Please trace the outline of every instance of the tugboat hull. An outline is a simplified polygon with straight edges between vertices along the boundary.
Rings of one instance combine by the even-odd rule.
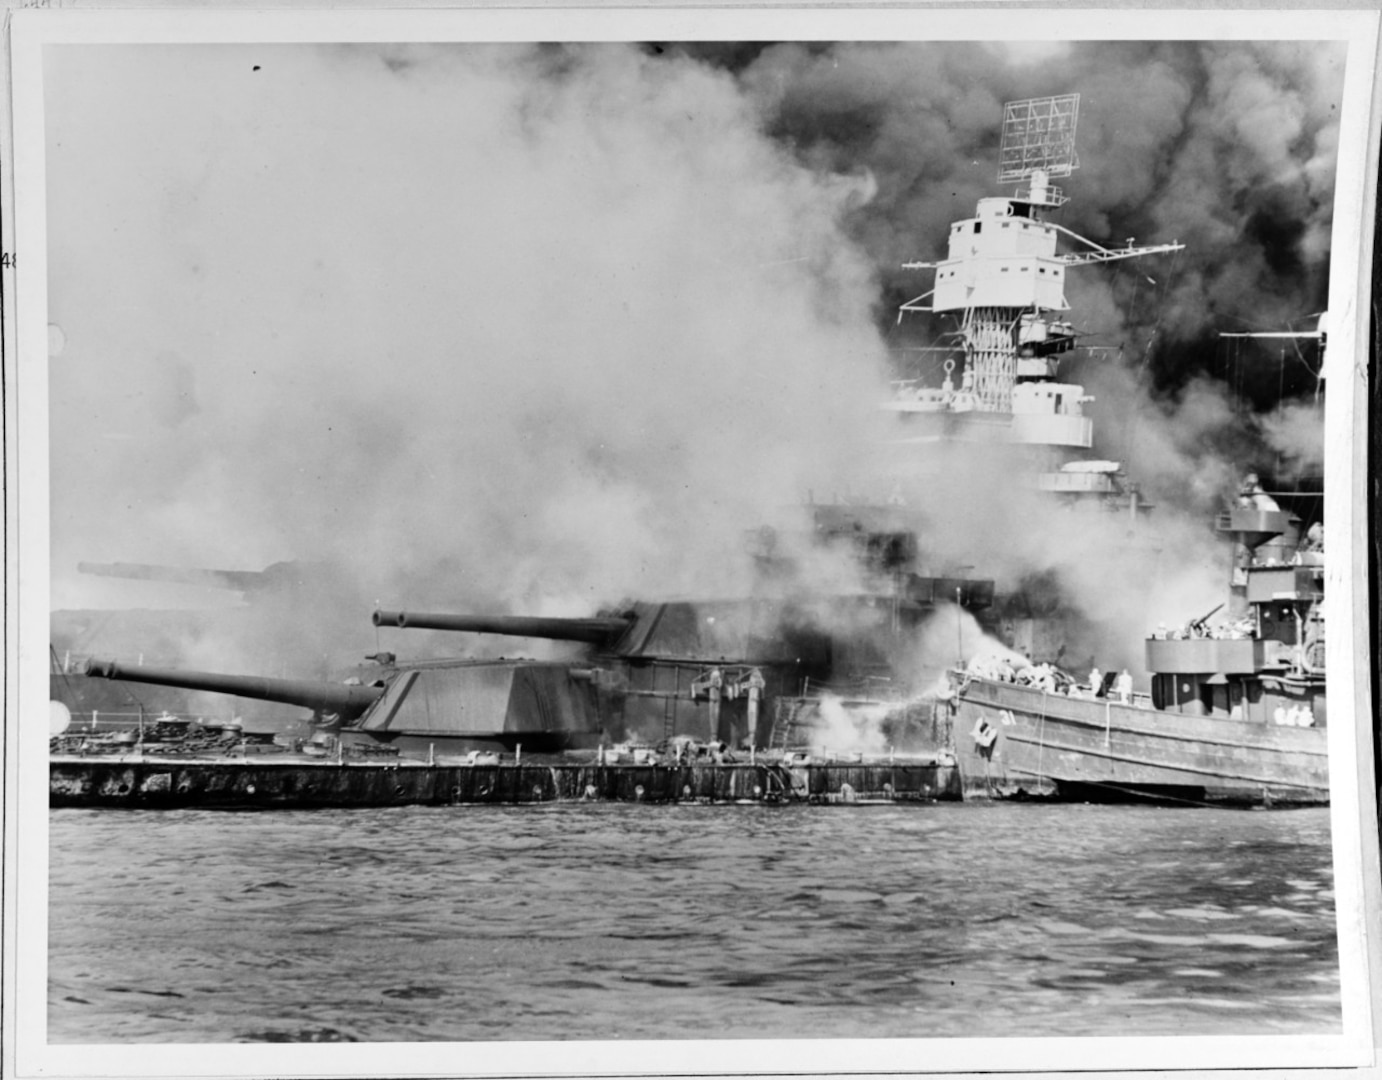
[[[954,734],[966,797],[1053,793],[1114,801],[1131,798],[1258,805],[1320,805],[1329,803],[1326,729],[1318,727],[1298,727],[1178,713],[1100,698],[1073,698],[1024,685],[974,678],[960,689],[955,700]]]

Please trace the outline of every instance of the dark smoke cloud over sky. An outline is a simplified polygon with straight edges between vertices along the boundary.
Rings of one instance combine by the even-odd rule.
[[[977,198],[994,193],[1002,102],[1071,91],[1082,95],[1078,139],[1080,168],[1064,186],[1074,199],[1056,221],[1105,245],[1177,239],[1188,246],[1156,300],[1144,296],[1131,318],[1157,319],[1169,343],[1197,342],[1209,328],[1279,327],[1284,305],[1315,304],[1290,315],[1320,310],[1324,303],[1345,48],[1339,43],[1253,43],[1139,42],[1056,44],[1019,63],[1010,47],[974,43],[916,44],[771,45],[737,67],[740,82],[764,114],[768,132],[810,166],[845,173],[869,170],[878,185],[874,199],[849,217],[848,229],[876,260],[884,279],[879,304],[887,323],[897,304],[915,293],[916,278],[898,269],[908,259],[935,257],[950,221],[969,215]],[[1192,372],[1170,355],[1159,359],[1153,371],[1166,384],[1183,384]],[[1097,327],[1114,339],[1117,325]]]
[[[1080,92],[1079,158],[1058,222],[1101,243],[1181,241],[1187,250],[1149,263],[1077,271],[1069,291],[1078,327],[1123,352],[1077,368],[1108,410],[1107,452],[1146,469],[1152,489],[1187,490],[1198,476],[1197,511],[1217,497],[1225,440],[1256,453],[1278,439],[1296,463],[1311,461],[1309,416],[1226,425],[1219,330],[1280,326],[1324,308],[1344,48],[1338,43],[1080,43],[1022,47],[960,42],[933,44],[486,46],[49,46],[45,53],[50,313],[64,344],[50,362],[53,606],[128,603],[135,593],[74,572],[80,560],[256,568],[281,559],[319,559],[344,568],[337,622],[365,624],[372,604],[580,613],[623,596],[741,589],[740,536],[782,505],[856,486],[898,354],[937,333],[924,319],[896,325],[896,305],[931,286],[900,263],[942,256],[948,225],[994,193],[1001,105],[1011,98]],[[1239,388],[1264,409],[1277,369]]]
[[[934,342],[942,328],[918,319],[891,330],[897,306],[929,287],[924,275],[899,269],[908,260],[941,258],[948,223],[971,214],[976,199],[994,193],[1001,104],[1010,99],[1080,92],[1079,169],[1064,185],[1073,200],[1053,220],[1105,246],[1178,240],[1187,246],[1179,255],[1074,274],[1069,287],[1077,325],[1091,343],[1122,350],[1144,390],[1171,403],[1231,377],[1233,392],[1253,411],[1269,411],[1284,396],[1313,395],[1318,356],[1281,366],[1276,349],[1227,355],[1217,336],[1221,331],[1309,329],[1326,304],[1335,169],[1345,53],[1342,43],[1088,42],[1016,46],[984,43],[769,45],[748,54],[711,45],[698,50],[708,61],[732,68],[764,114],[767,130],[809,167],[848,174],[868,171],[877,193],[846,218],[846,228],[880,270],[877,321],[894,349]],[[1121,375],[1075,366],[1070,374],[1098,383],[1120,383]],[[1121,395],[1127,414],[1105,427],[1118,431],[1146,401]],[[1222,455],[1244,450],[1232,432],[1217,431]],[[1115,444],[1111,456],[1128,458],[1136,448]]]

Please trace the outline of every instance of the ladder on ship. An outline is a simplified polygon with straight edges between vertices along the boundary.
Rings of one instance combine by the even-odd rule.
[[[805,703],[804,699],[777,697],[774,702],[774,710],[773,723],[769,738],[768,749],[786,751],[791,746],[791,739],[797,727],[797,720]]]
[[[664,731],[663,738],[664,742],[669,742],[676,735],[676,722],[677,698],[680,691],[680,667],[673,664],[674,680],[674,687],[672,693],[664,697]]]

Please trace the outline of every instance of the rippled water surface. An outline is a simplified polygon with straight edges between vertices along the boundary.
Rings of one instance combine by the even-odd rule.
[[[54,810],[51,814],[49,1035],[52,1041],[412,1040],[1323,1033],[1339,1031],[1340,1007],[1327,810],[1247,812],[1052,805],[964,805],[855,808],[585,805],[248,813]]]

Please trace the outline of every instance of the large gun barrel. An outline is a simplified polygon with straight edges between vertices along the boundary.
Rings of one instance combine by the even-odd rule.
[[[574,618],[514,616],[457,615],[379,610],[373,613],[373,625],[480,633],[583,642],[594,644],[609,644],[625,633],[632,624],[632,620],[618,617]]]
[[[272,701],[335,713],[347,720],[360,716],[384,693],[381,687],[223,674],[142,666],[125,666],[109,660],[92,660],[87,662],[85,672],[88,676],[213,692],[260,700]]]

